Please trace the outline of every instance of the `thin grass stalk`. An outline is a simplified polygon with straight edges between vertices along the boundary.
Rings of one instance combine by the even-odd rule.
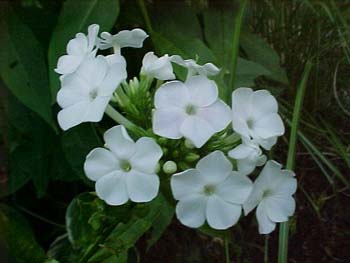
[[[239,43],[242,24],[242,22],[245,11],[248,1],[249,0],[242,0],[241,2],[240,0],[239,8],[234,20],[234,27],[233,38],[232,47],[231,60],[231,65],[229,66],[230,72],[230,74],[229,87],[234,88],[236,72],[237,62],[238,57],[239,53]]]
[[[306,88],[307,81],[313,64],[309,61],[307,61],[302,78],[297,91],[293,113],[292,123],[291,128],[288,153],[287,162],[286,168],[292,170],[294,169],[296,150],[298,130],[298,126],[305,92]],[[281,223],[279,231],[279,236],[278,259],[278,263],[287,263],[288,257],[288,245],[289,225],[288,220],[287,222]]]

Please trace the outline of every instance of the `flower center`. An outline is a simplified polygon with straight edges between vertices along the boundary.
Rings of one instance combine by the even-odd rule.
[[[268,189],[264,191],[262,195],[263,198],[266,198],[272,195],[272,194],[271,190]]]
[[[98,90],[96,89],[94,89],[90,91],[89,94],[90,99],[92,100],[96,99],[96,98],[98,95]]]
[[[252,118],[248,118],[246,122],[249,129],[253,129],[254,125],[254,120]]]
[[[190,104],[186,106],[186,113],[189,115],[195,115],[197,111],[196,107],[194,105]]]
[[[213,185],[205,185],[203,191],[206,196],[210,196],[214,194],[215,193],[216,187]]]
[[[126,160],[121,160],[120,162],[120,166],[123,171],[127,172],[131,170],[131,166],[129,162]]]

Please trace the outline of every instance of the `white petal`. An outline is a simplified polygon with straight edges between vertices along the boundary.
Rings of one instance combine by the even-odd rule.
[[[250,131],[247,124],[247,120],[243,115],[245,114],[237,114],[233,113],[232,119],[232,123],[233,129],[234,131],[242,136],[246,137],[250,137]]]
[[[215,66],[215,65],[211,63],[207,63],[202,66],[206,72],[206,76],[212,76],[217,75],[220,71],[220,69]]]
[[[249,214],[260,202],[262,199],[263,193],[260,189],[256,187],[255,183],[254,182],[253,188],[250,193],[250,194],[246,200],[243,205],[243,210],[244,208],[245,215]]]
[[[113,36],[113,45],[117,45],[121,48],[126,47],[141,48],[143,45],[143,41],[149,36],[141,29],[136,28],[138,29],[128,30],[123,30]]]
[[[111,96],[115,90],[123,80],[127,78],[126,63],[125,58],[119,55],[115,54],[114,56],[113,54],[113,59],[108,62],[110,65],[106,75],[100,87],[99,95],[104,96]]]
[[[171,63],[168,55],[165,55],[159,58],[152,52],[148,52],[144,57],[142,63],[141,73],[161,80],[167,80],[174,79],[175,77]]]
[[[198,148],[202,147],[210,138],[215,132],[215,131],[209,123],[203,119],[200,118],[195,116],[188,116],[182,124],[180,128],[180,131],[183,136],[188,139]]]
[[[187,89],[183,83],[179,81],[169,81],[171,82],[167,82],[160,86],[160,88],[156,91],[154,100],[155,106],[156,108],[160,108],[179,107],[184,109],[189,103],[190,96]]]
[[[135,170],[131,170],[126,176],[128,193],[130,198],[133,202],[146,202],[150,201],[156,197],[158,193],[159,187],[160,182],[158,176],[155,174],[148,174],[140,172]]]
[[[232,150],[228,152],[228,154],[231,158],[238,159],[244,159],[248,157],[250,155],[255,152],[254,149],[244,144],[240,144]]]
[[[231,110],[223,101],[219,100],[217,100],[217,101],[210,105],[206,107],[199,107],[197,113],[197,115],[208,122],[217,133],[227,127],[231,120]]]
[[[89,101],[90,99],[89,93],[84,89],[83,89],[78,86],[71,86],[69,87],[63,87],[58,91],[57,96],[57,102],[61,108],[65,108],[73,105],[83,101]]]
[[[101,121],[104,114],[106,108],[110,99],[110,97],[98,97],[89,103],[89,107],[85,116],[84,121],[93,122],[97,122]]]
[[[205,221],[206,213],[206,197],[199,195],[192,195],[185,198],[186,199],[181,199],[176,206],[176,213],[177,217],[181,223],[189,227],[193,228],[197,228],[203,225]]]
[[[161,147],[151,138],[143,137],[139,139],[138,139],[135,144],[135,152],[130,161],[132,168],[145,173],[155,173],[155,170],[159,160],[161,157],[163,153]]]
[[[57,64],[57,68],[55,70],[57,73],[62,74],[69,74],[75,72],[81,63],[83,59],[83,57],[81,56],[69,55],[65,55],[60,57]]]
[[[81,65],[76,73],[78,77],[82,78],[93,87],[99,87],[102,82],[104,79],[109,69],[109,67],[106,59],[102,56],[99,56],[95,58],[86,58]]]
[[[273,113],[277,113],[278,109],[278,107],[276,99],[272,96],[270,92],[266,90],[258,90],[253,93],[251,102],[254,107],[252,107],[252,114],[254,117],[254,119],[259,119],[265,116]]]
[[[212,104],[217,100],[218,96],[218,90],[215,82],[206,78],[207,77],[201,76],[192,76],[186,80],[185,84],[190,94],[191,99],[191,103],[192,103],[197,106],[202,107],[208,106]]]
[[[87,177],[91,180],[96,181],[103,176],[117,170],[120,170],[119,163],[119,162],[113,154],[109,151],[103,148],[94,148],[87,156],[84,165],[84,171]]]
[[[233,115],[235,119],[245,120],[250,114],[251,110],[251,101],[253,93],[253,90],[250,88],[237,88],[232,94],[232,105]],[[235,127],[236,123],[233,123],[234,127]]]
[[[276,222],[284,222],[288,220],[288,217],[293,215],[295,210],[295,200],[290,196],[272,196],[267,198],[264,200],[266,212],[271,221]]]
[[[253,172],[256,166],[256,161],[253,161],[249,159],[239,159],[241,160],[237,160],[237,165],[238,171],[246,175],[247,175]]]
[[[269,138],[275,136],[279,136],[283,135],[285,131],[283,122],[279,115],[277,114],[270,114],[256,121],[254,125],[254,132],[264,139]]]
[[[58,114],[57,119],[58,117],[58,122],[60,126],[63,130],[67,130],[85,121],[86,112],[88,111],[90,104],[88,101],[83,101],[66,108],[62,109]]]
[[[256,161],[256,166],[261,166],[265,164],[267,160],[267,157],[265,155],[261,155]]]
[[[120,205],[125,204],[128,200],[129,199],[126,187],[124,174],[120,172],[114,172],[114,173],[104,176],[97,181],[95,186],[96,188],[96,194],[109,205]]]
[[[158,135],[167,138],[174,139],[178,139],[182,137],[183,136],[180,131],[181,126],[185,120],[186,116],[185,112],[182,109],[174,107],[168,107],[170,108],[166,108],[156,109],[153,115],[153,132]]]
[[[67,50],[66,50],[68,55],[80,56],[83,57],[86,53],[88,50],[88,41],[85,35],[81,33],[78,33],[75,38],[71,39],[68,43],[67,46]]]
[[[241,205],[232,204],[223,200],[215,195],[208,198],[207,206],[206,211],[206,216],[208,223],[212,228],[221,230],[226,229],[232,226],[237,223],[240,217],[242,209]]]
[[[275,223],[271,221],[269,217],[267,215],[265,205],[263,201],[262,203],[260,203],[256,211],[256,215],[259,226],[259,233],[262,234],[268,234],[272,232],[275,229],[276,225]]]
[[[170,182],[172,192],[175,199],[178,200],[183,199],[195,193],[199,193],[203,190],[203,186],[206,184],[198,170],[193,169],[189,169],[179,173],[175,174],[171,177],[171,181]]]
[[[104,139],[108,148],[114,153],[115,153],[118,158],[125,160],[127,160],[134,154],[135,150],[135,144],[128,134],[124,126],[120,125],[111,128],[104,133]]]
[[[280,182],[279,183],[273,190],[273,195],[278,195],[282,196],[289,195],[293,195],[296,191],[297,186],[297,182],[295,178],[293,178],[294,174],[293,172],[285,170],[282,170],[280,174],[281,178]]]
[[[246,176],[237,172],[232,172],[230,176],[224,181],[221,184],[217,186],[216,193],[219,196],[224,200],[231,203],[239,204],[243,204],[247,199],[250,194],[252,189],[252,185],[253,185],[250,179]]]
[[[281,176],[281,169],[282,165],[274,161],[270,160],[265,164],[265,165],[263,169],[256,180],[255,181],[254,185],[262,191],[269,190],[269,191],[277,189],[278,185],[285,179]]]
[[[97,37],[99,30],[99,25],[95,24],[93,24],[88,27],[88,48],[91,52],[92,51],[94,47],[97,43],[96,43],[98,38]]]
[[[232,170],[232,165],[231,163],[225,156],[221,151],[214,151],[203,158],[197,163],[196,168],[198,170],[208,183],[210,183],[217,184],[222,182],[231,174]]]
[[[264,139],[260,138],[256,138],[256,142],[260,144],[265,150],[269,150],[276,144],[277,140],[277,136],[273,137],[271,137]]]

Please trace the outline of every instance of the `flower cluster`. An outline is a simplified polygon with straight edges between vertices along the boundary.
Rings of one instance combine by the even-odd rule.
[[[267,234],[274,230],[276,223],[287,221],[294,214],[295,202],[292,196],[296,190],[296,180],[292,171],[281,169],[281,165],[275,161],[267,159],[265,152],[271,149],[276,143],[278,137],[284,134],[284,125],[278,113],[278,103],[268,90],[253,90],[249,88],[238,88],[232,92],[232,108],[220,98],[218,86],[212,78],[221,71],[211,63],[200,65],[194,60],[167,54],[159,57],[152,52],[145,54],[139,76],[127,81],[126,61],[121,52],[122,47],[141,48],[148,35],[142,29],[124,30],[114,35],[103,31],[99,36],[99,25],[90,25],[87,34],[79,33],[67,44],[67,54],[60,57],[55,71],[60,74],[61,87],[57,95],[57,102],[62,109],[58,114],[58,122],[63,131],[85,122],[100,122],[105,112],[119,124],[104,132],[105,147],[95,148],[87,155],[84,168],[87,177],[95,182],[96,194],[109,205],[122,205],[128,202],[149,202],[159,194],[160,182],[169,183],[174,199],[178,201],[176,207],[176,215],[180,222],[188,227],[197,228],[206,223],[214,229],[226,229],[236,224],[240,218],[243,210],[246,215],[255,208],[260,233]],[[187,77],[183,80],[177,79],[174,64],[187,69]],[[99,56],[99,50],[113,50],[112,54]],[[260,166],[264,166],[254,181],[255,169]],[[106,112],[110,106],[112,112]]]

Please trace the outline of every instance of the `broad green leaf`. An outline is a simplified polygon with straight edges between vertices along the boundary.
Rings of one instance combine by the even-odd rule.
[[[246,31],[243,31],[240,39],[240,43],[243,49],[247,53],[248,59],[254,61],[258,63],[271,72],[267,77],[273,80],[280,82],[284,84],[289,84],[288,79],[285,70],[281,67],[280,63],[280,59],[276,51],[262,38],[256,35],[250,33]]]
[[[67,233],[56,238],[52,244],[50,246],[47,252],[47,255],[52,258],[53,258],[61,263],[77,263],[80,257],[79,251],[74,250],[71,243],[70,242]]]
[[[81,178],[88,181],[84,174],[83,167],[87,154],[94,148],[103,145],[99,138],[94,129],[93,125],[89,123],[85,123],[71,129],[62,134],[62,143],[63,151],[66,157],[68,162],[71,166],[74,172]]]
[[[270,71],[265,68],[259,64],[242,58],[238,58],[237,65],[236,77],[235,84],[235,88],[244,87],[251,87],[255,85],[255,79],[260,76],[265,75],[265,76],[270,74]]]
[[[146,204],[142,204],[135,206],[131,212],[131,218],[127,222],[123,223],[119,223],[110,233],[102,244],[100,244],[101,249],[90,258],[88,262],[90,263],[107,262],[114,262],[110,259],[115,259],[116,257],[120,257],[124,258],[125,253],[151,228],[155,221],[159,216],[161,212],[165,207],[166,201],[162,195],[159,195],[157,198]],[[121,262],[127,262],[125,261],[121,260]]]
[[[54,31],[50,42],[49,53],[49,63],[50,85],[52,96],[52,102],[56,101],[56,96],[59,86],[59,76],[54,71],[59,57],[64,55],[68,41],[74,37],[79,32],[87,33],[88,26],[91,24],[99,24],[101,31],[109,31],[114,24],[119,14],[119,0],[91,0],[87,1],[67,0],[64,4],[59,16],[57,25]]]
[[[150,234],[151,236],[149,240],[147,240],[147,250],[151,248],[159,239],[165,231],[166,229],[170,224],[173,218],[175,210],[173,206],[171,205],[166,201],[165,200],[164,206],[159,215],[155,220],[152,226],[152,229]]]
[[[52,116],[50,98],[51,100],[45,56],[41,46],[31,31],[8,6],[0,10],[0,35],[2,36],[0,48],[0,71],[1,77],[9,90],[25,105],[43,118],[49,124],[56,129]]]
[[[5,248],[8,250],[9,258],[9,262],[24,263],[43,263],[47,259],[44,252],[43,248],[38,244],[30,227],[26,220],[17,212],[12,208],[4,205],[0,205],[0,240],[3,244],[4,241]]]

